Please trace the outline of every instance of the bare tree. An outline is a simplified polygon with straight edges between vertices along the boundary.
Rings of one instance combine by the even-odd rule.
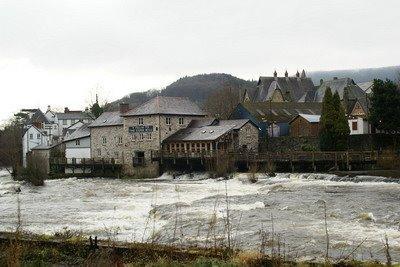
[[[227,119],[239,102],[239,95],[238,90],[233,89],[231,86],[226,86],[221,89],[216,91],[209,96],[204,105],[205,109],[210,115],[214,117],[223,119]]]

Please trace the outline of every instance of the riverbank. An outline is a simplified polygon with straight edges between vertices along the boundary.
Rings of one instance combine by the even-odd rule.
[[[344,176],[354,177],[359,176],[376,176],[390,178],[395,178],[400,179],[400,170],[388,169],[390,170],[373,170],[353,171],[334,171],[329,173],[336,175],[343,177]]]
[[[147,243],[126,243],[108,240],[100,240],[96,242],[80,236],[69,235],[55,236],[23,234],[0,232],[0,266],[15,265],[43,266],[52,265],[75,266],[195,266],[328,266],[360,266],[364,265],[373,266],[384,266],[377,262],[340,261],[336,263],[328,262],[321,263],[313,262],[299,262],[287,261],[282,254],[273,257],[257,252],[233,250],[226,248],[210,248],[192,247],[172,246]]]

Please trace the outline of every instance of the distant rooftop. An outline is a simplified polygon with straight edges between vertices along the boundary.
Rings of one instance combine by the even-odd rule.
[[[113,112],[105,112],[101,114],[98,118],[89,125],[89,127],[97,127],[114,126],[123,125],[123,119],[119,111],[115,111]]]

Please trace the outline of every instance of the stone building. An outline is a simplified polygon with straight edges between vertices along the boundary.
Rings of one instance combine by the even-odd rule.
[[[114,159],[118,163],[123,163],[123,153],[124,149],[123,132],[123,119],[121,115],[128,110],[128,106],[125,104],[120,104],[120,111],[106,112],[102,113],[95,121],[90,124],[89,129],[90,127],[91,148],[90,152],[91,154],[91,158],[98,159]]]
[[[202,154],[212,154],[218,151],[235,150],[258,151],[258,143],[259,131],[258,127],[249,120],[208,120],[195,120],[190,123],[189,127],[180,130],[164,140],[163,143],[163,151],[169,153]]]
[[[288,75],[287,70],[284,77],[279,77],[275,70],[273,77],[261,76],[258,81],[256,90],[254,91],[246,90],[242,97],[242,102],[266,102],[270,101],[275,102],[306,102],[306,99],[315,92],[316,89],[311,79],[306,76],[306,72],[303,70],[301,74],[298,71],[294,77]]]
[[[161,145],[164,140],[179,130],[187,127],[190,122],[194,119],[202,118],[206,115],[198,106],[187,98],[177,97],[172,97],[158,96],[133,109],[121,115],[123,118],[122,128],[124,173],[128,175],[143,177],[153,177],[159,175],[159,167],[158,162],[152,162],[152,153],[161,149]]]

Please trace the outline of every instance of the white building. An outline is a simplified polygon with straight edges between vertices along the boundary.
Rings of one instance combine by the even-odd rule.
[[[65,156],[68,163],[81,163],[83,159],[91,159],[90,135],[90,131],[87,123],[77,129],[64,140],[65,148]],[[82,169],[74,169],[66,168],[65,173],[82,173],[83,171]],[[90,169],[85,170],[86,173],[90,172]]]
[[[75,125],[76,123],[80,122],[85,123],[89,123],[93,121],[93,118],[87,112],[79,111],[74,111],[70,110],[66,107],[63,113],[59,112],[55,112],[51,110],[49,105],[45,115],[48,120],[49,120],[52,125],[51,127],[52,131],[50,134],[59,139],[63,140],[66,132],[71,133],[71,131],[66,131],[64,130],[74,125],[76,128],[71,128],[72,131],[77,128],[82,125]]]
[[[24,130],[22,140],[23,163],[23,167],[27,167],[27,155],[33,148],[38,146],[41,145],[49,145],[49,138],[44,131],[40,129],[34,125],[29,125],[24,128]]]

